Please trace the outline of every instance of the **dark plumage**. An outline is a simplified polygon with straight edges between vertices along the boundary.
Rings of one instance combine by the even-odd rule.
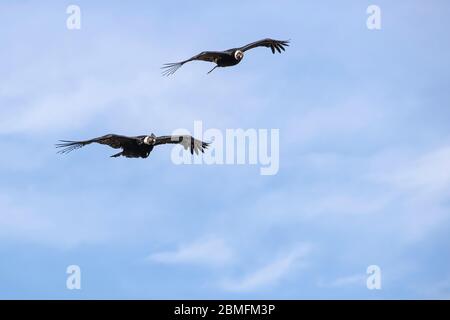
[[[237,65],[243,59],[245,51],[258,47],[269,47],[274,55],[277,50],[280,53],[285,50],[285,46],[289,46],[289,41],[283,41],[271,39],[265,39],[251,43],[239,48],[235,48],[223,51],[205,51],[186,60],[179,62],[166,64],[161,68],[165,70],[161,73],[166,76],[172,75],[174,73],[183,65],[188,62],[196,60],[203,61],[212,62],[216,64],[214,68],[208,72],[208,74],[218,67],[227,67]]]
[[[58,148],[63,148],[57,153],[65,154],[89,144],[96,143],[107,145],[115,149],[122,149],[121,152],[113,155],[110,157],[116,157],[123,156],[129,158],[147,158],[155,146],[163,144],[181,144],[186,150],[190,148],[191,155],[195,152],[197,155],[201,150],[202,154],[206,148],[207,149],[210,143],[203,142],[187,135],[181,136],[163,136],[157,137],[153,134],[146,136],[144,135],[140,136],[130,137],[112,134],[109,134],[104,136],[84,141],[68,141],[62,140],[55,146]]]

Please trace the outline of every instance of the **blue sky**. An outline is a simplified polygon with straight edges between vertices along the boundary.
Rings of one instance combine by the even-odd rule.
[[[450,298],[450,195],[450,91],[450,45],[448,41],[450,5],[449,1],[229,1],[229,6],[211,2],[181,3],[138,1],[125,4],[121,1],[2,1],[0,5],[0,150],[0,298],[77,299],[97,298],[178,299],[214,298],[231,299],[279,299],[342,298],[371,299]],[[195,120],[202,120],[204,128],[280,129],[280,170],[276,176],[261,176],[255,165],[174,165],[170,160],[171,147],[159,147],[147,160],[109,159],[114,150],[92,145],[67,156],[56,155],[53,145],[58,139],[84,139],[109,133],[166,135],[179,128],[192,129]],[[267,37],[293,41],[286,53],[274,56],[265,48],[249,51],[240,65],[206,74],[212,66],[199,62],[183,66],[172,78],[161,78],[159,66],[207,50],[226,49]],[[371,31],[366,28],[366,8],[373,3],[382,8],[382,30]],[[366,267],[376,264],[382,270],[382,290],[366,289]],[[73,264],[81,266],[81,290],[66,289],[66,267]],[[81,30],[66,29],[67,5],[76,3],[81,9]]]

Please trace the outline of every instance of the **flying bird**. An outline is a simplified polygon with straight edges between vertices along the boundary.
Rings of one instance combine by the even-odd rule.
[[[165,144],[181,144],[185,150],[190,149],[191,154],[195,153],[198,154],[200,150],[203,154],[205,149],[211,144],[195,139],[191,136],[186,135],[164,136],[156,137],[153,133],[150,135],[146,135],[130,137],[114,134],[110,134],[84,141],[72,141],[60,140],[60,143],[56,144],[56,147],[62,149],[57,153],[65,154],[77,149],[81,148],[92,143],[97,143],[110,146],[115,149],[122,149],[122,151],[110,157],[116,157],[123,156],[129,158],[147,158],[155,146]]]
[[[276,40],[267,38],[262,40],[251,43],[239,48],[235,48],[223,51],[205,51],[186,60],[175,63],[168,63],[163,66],[164,71],[162,73],[163,75],[168,76],[173,74],[183,65],[188,62],[197,60],[211,62],[216,64],[216,66],[208,72],[208,74],[218,67],[228,67],[236,65],[243,59],[245,51],[258,47],[269,47],[274,55],[277,50],[280,53],[285,50],[285,46],[289,46],[289,40],[284,41],[282,40]]]

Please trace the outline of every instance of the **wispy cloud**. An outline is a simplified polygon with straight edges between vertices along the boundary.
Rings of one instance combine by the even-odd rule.
[[[250,273],[239,279],[230,279],[222,281],[221,285],[224,290],[236,292],[242,292],[253,291],[263,287],[270,286],[275,284],[287,276],[295,268],[303,267],[302,263],[311,250],[311,246],[306,244],[302,244],[293,249],[289,253],[284,255],[279,258],[255,271]]]
[[[287,131],[291,143],[302,144],[316,142],[324,138],[329,139],[345,140],[356,135],[361,131],[366,135],[375,128],[382,126],[382,120],[386,118],[386,110],[379,108],[374,100],[369,100],[360,96],[352,96],[340,101],[336,101],[330,105],[309,107],[299,115],[291,119]]]
[[[395,209],[396,213],[386,217],[390,222],[389,226],[397,226],[399,236],[409,241],[416,241],[421,240],[445,220],[450,218],[446,204],[450,187],[450,148],[446,145],[423,154],[397,159],[392,155],[380,157],[376,160],[378,168],[368,175],[369,179],[384,186],[390,194],[391,199],[388,208]]]
[[[75,210],[66,210],[56,211],[66,206],[58,199],[29,199],[30,192],[24,192],[22,196],[32,203],[23,204],[16,199],[3,195],[0,196],[0,238],[12,239],[26,243],[37,243],[52,247],[63,249],[71,248],[79,245],[83,243],[103,243],[110,239],[111,234],[99,223],[92,221],[86,222],[84,214],[80,214]],[[41,207],[43,211],[37,210],[32,206]],[[57,205],[53,207],[49,207],[50,203]]]
[[[437,195],[450,187],[450,147],[446,146],[433,150],[426,154],[421,155],[413,159],[402,163],[391,171],[385,174],[380,174],[378,180],[383,181],[403,190],[418,191],[425,193],[429,196]]]
[[[233,257],[233,250],[227,245],[223,239],[212,237],[208,238],[205,238],[186,245],[182,245],[178,248],[176,250],[159,252],[151,254],[147,259],[149,261],[166,264],[188,264],[204,266],[220,266],[229,263]]]

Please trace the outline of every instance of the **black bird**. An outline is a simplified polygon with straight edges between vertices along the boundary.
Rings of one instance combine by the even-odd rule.
[[[289,45],[289,40],[283,41],[266,38],[262,40],[251,43],[239,48],[235,48],[223,51],[205,51],[186,60],[175,63],[168,63],[163,66],[162,69],[166,69],[161,73],[166,76],[172,75],[174,73],[183,65],[188,62],[196,60],[211,62],[215,63],[216,65],[213,69],[208,72],[208,74],[218,67],[227,67],[237,65],[243,59],[245,51],[258,47],[266,47],[271,49],[273,54],[277,51],[281,54],[281,50],[285,51],[285,47]]]
[[[70,141],[60,140],[61,143],[56,144],[56,148],[63,148],[57,153],[65,154],[89,144],[96,143],[107,145],[115,149],[122,149],[122,151],[110,157],[116,157],[123,156],[129,158],[147,158],[155,146],[163,144],[181,144],[186,151],[189,147],[191,154],[195,153],[204,152],[204,149],[207,149],[210,143],[205,142],[195,139],[191,136],[186,135],[170,136],[164,136],[156,137],[153,133],[150,135],[146,135],[130,137],[120,135],[110,134],[89,140],[81,141]]]

